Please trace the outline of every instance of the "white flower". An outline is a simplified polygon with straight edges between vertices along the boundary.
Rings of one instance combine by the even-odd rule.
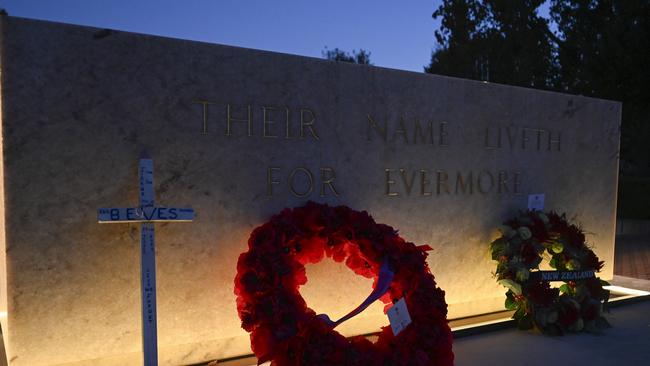
[[[518,233],[521,238],[525,240],[530,239],[532,236],[532,234],[529,228],[524,226],[523,226],[518,229]]]
[[[549,219],[546,214],[540,211],[537,212],[538,217],[542,220],[544,224],[548,224],[549,223]]]

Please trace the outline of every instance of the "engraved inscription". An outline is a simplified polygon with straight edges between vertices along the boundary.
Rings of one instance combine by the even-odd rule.
[[[463,171],[450,172],[444,169],[432,170],[421,169],[417,170],[399,169],[387,169],[385,171],[385,195],[390,197],[405,196],[432,196],[435,192],[435,196],[450,195],[472,195],[475,191],[482,195],[491,194],[510,194],[517,195],[521,194],[521,172],[511,172],[503,170],[494,172],[489,170],[471,171],[461,172]],[[420,179],[415,179],[418,174]],[[429,177],[433,177],[432,183]],[[420,186],[414,189],[416,185]]]
[[[408,119],[403,116],[394,121],[392,120],[384,119],[383,123],[370,114],[367,115],[366,141],[372,141],[377,138],[386,143],[396,143],[416,145],[435,145],[441,147],[449,147],[449,138],[447,122],[434,123],[431,119],[425,122],[415,118]]]
[[[555,131],[550,129],[525,127],[512,124],[507,126],[503,126],[495,125],[486,127],[484,134],[484,148],[491,150],[499,149],[520,150],[549,151],[561,151],[562,135],[561,131]]]
[[[282,193],[290,192],[293,196],[300,198],[308,197],[317,192],[320,197],[333,196],[339,196],[339,192],[335,185],[336,175],[334,168],[330,167],[320,167],[312,173],[312,169],[302,166],[298,166],[288,171],[284,171],[279,167],[267,167],[267,196],[273,196],[279,191]]]
[[[236,137],[259,137],[278,141],[292,139],[320,141],[318,116],[314,109],[307,107],[293,107],[268,104],[238,104],[222,103],[201,99],[191,101],[201,109],[200,134],[205,135],[216,133]],[[502,195],[521,195],[522,173],[517,171],[463,168],[457,169],[424,169],[384,168],[384,195],[391,197],[414,196],[426,197],[497,194]],[[394,145],[429,146],[448,148],[451,141],[448,122],[419,118],[410,112],[391,117],[378,118],[376,114],[366,113],[365,140]],[[300,198],[315,196],[340,196],[334,168],[297,166],[289,169],[278,166],[268,166],[266,173],[266,195],[288,194]],[[537,128],[512,124],[506,125],[492,124],[482,129],[481,140],[475,141],[487,150],[561,152],[563,138],[562,131],[545,128]]]
[[[313,109],[304,107],[293,110],[287,106],[262,105],[256,106],[252,104],[238,105],[227,103],[221,103],[205,100],[194,100],[191,104],[197,104],[201,109],[200,129],[202,136],[217,132],[227,136],[259,136],[266,139],[277,139],[281,137],[285,139],[312,139],[318,141],[320,138],[317,127],[317,114]]]
[[[197,100],[192,102],[192,103],[197,104],[201,104],[202,108],[202,125],[201,134],[206,135],[208,132],[208,126],[207,122],[208,118],[208,106],[215,103],[204,100]]]

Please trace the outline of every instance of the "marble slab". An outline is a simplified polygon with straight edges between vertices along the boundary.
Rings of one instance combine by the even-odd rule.
[[[434,247],[428,262],[450,305],[450,318],[500,310],[505,294],[492,277],[495,267],[486,250],[497,226],[527,204],[529,194],[544,193],[546,208],[565,212],[582,224],[597,254],[607,262],[601,277],[612,278],[621,103],[508,86],[196,42],[23,19],[4,16],[1,24],[2,192],[0,219],[0,321],[10,365],[128,365],[140,363],[139,232],[138,224],[98,225],[95,215],[99,207],[131,207],[138,202],[137,163],[144,148],[155,161],[156,204],[195,208],[194,223],[157,224],[158,334],[160,365],[188,364],[250,353],[250,344],[237,316],[233,286],[238,255],[244,251],[251,230],[285,207],[302,205],[310,200],[367,211],[379,222],[395,226],[406,240]],[[371,290],[371,282],[328,260],[308,268],[309,283],[300,290],[311,307],[335,317],[353,309]],[[372,332],[389,323],[378,305],[340,327],[346,335]]]

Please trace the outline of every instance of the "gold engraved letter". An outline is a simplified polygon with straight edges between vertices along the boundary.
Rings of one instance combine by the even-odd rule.
[[[508,192],[507,179],[507,172],[505,171],[499,171],[498,176],[498,193],[506,193]]]
[[[401,177],[405,187],[406,194],[409,196],[412,190],[415,178],[415,172],[412,173],[410,179],[407,177],[406,170],[404,169],[400,169],[400,171]]]
[[[398,193],[396,192],[391,192],[391,190],[390,186],[393,184],[395,184],[395,181],[390,178],[390,175],[391,169],[385,169],[386,181],[386,195],[389,196],[398,196]]]
[[[263,116],[263,138],[275,138],[278,136],[267,133],[267,127],[268,127],[276,122],[270,119],[269,118],[270,111],[271,112],[276,110],[276,108],[263,106],[262,108]]]
[[[437,173],[437,190],[436,188],[437,195],[440,195],[442,191],[443,192],[449,194],[450,192],[448,182],[448,173],[444,170],[438,170]]]
[[[289,107],[286,107],[286,133],[285,137],[286,139],[290,139],[291,138],[290,131],[290,111]]]
[[[542,138],[541,138],[544,133],[547,132],[546,130],[542,129],[531,129],[536,132],[537,132],[537,151],[540,151],[541,149],[541,142]]]
[[[514,173],[513,182],[513,193],[516,195],[520,195],[521,193],[520,188],[521,182],[520,177],[521,179],[521,172],[516,172]]]
[[[269,196],[273,196],[273,185],[276,184],[280,184],[280,182],[276,180],[273,180],[273,173],[274,171],[278,171],[281,169],[278,167],[269,167],[267,170],[267,195]]]
[[[193,104],[202,104],[202,123],[203,121],[202,127],[203,125],[201,134],[206,135],[208,134],[208,129],[207,125],[208,117],[208,105],[212,105],[217,103],[202,100],[195,100],[197,101],[192,101]]]
[[[314,112],[310,109],[304,108],[300,110],[300,138],[303,139],[304,137],[304,129],[306,126],[316,141],[320,140],[318,136],[314,129],[314,125],[315,117]],[[309,119],[306,118],[307,115],[311,115]]]
[[[555,143],[557,144],[557,151],[561,151],[561,131],[558,131],[557,134],[557,138],[553,138],[552,133],[550,130],[548,133],[548,151],[551,151],[552,147],[552,144]]]
[[[414,124],[413,143],[417,145],[419,137],[425,145],[427,142],[427,137],[428,135],[430,145],[434,143],[433,134],[433,122],[431,121],[428,122],[428,129],[426,135],[423,130],[419,120],[417,118],[414,120]]]
[[[447,127],[448,123],[446,122],[441,122],[440,125],[439,146],[442,147],[448,147],[449,145],[448,138],[447,140],[448,135],[448,131]]]
[[[297,197],[301,198],[310,195],[313,190],[313,176],[311,172],[307,169],[303,167],[297,167],[291,172],[288,178],[288,181],[291,192]],[[302,172],[307,178],[309,182],[308,189],[303,193],[297,192],[294,186],[295,180],[295,176],[297,172]]]
[[[507,134],[510,149],[514,149],[515,147],[516,140],[518,127],[514,125],[510,125],[505,127]]]
[[[490,140],[491,132],[490,134],[491,129],[489,125],[485,130],[485,148],[490,150],[491,149],[499,149],[501,146],[501,128],[497,125],[496,132],[496,142],[494,145],[490,145]]]
[[[431,191],[427,191],[426,187],[430,186],[430,181],[426,178],[427,172],[426,170],[420,170],[420,177],[421,195],[424,196],[431,196],[432,192]]]
[[[325,198],[325,188],[327,185],[335,196],[339,196],[339,194],[335,188],[332,184],[335,178],[335,172],[333,168],[327,167],[321,167],[320,172],[321,170],[321,180],[322,184],[321,185],[320,196]]]
[[[370,114],[367,114],[368,123],[367,130],[367,141],[371,141],[370,134],[371,128],[374,128],[383,140],[385,142],[387,142],[387,127],[385,122],[383,128],[380,128],[375,122]]]
[[[493,188],[494,184],[494,178],[492,174],[488,171],[484,170],[479,173],[478,178],[477,184],[478,188],[478,191],[483,194],[489,193]],[[484,186],[483,182],[485,182],[484,177],[485,177],[489,178],[488,183],[489,181],[489,185],[487,189],[484,188]]]
[[[521,138],[522,136],[521,142],[521,146],[522,150],[525,150],[526,148],[526,143],[530,140],[527,135],[527,131],[530,129],[525,127],[522,129]]]
[[[397,142],[397,135],[400,134],[403,136],[404,142],[405,144],[409,144],[408,138],[407,129],[405,125],[403,115],[399,120],[398,128],[395,129],[393,136],[393,141]]]
[[[247,122],[248,128],[248,136],[253,136],[252,121],[252,110],[251,105],[247,105],[247,118],[240,119],[232,117],[232,109],[230,103],[227,106],[227,121],[226,136],[232,136],[231,123],[234,122]]]
[[[469,194],[473,194],[473,174],[471,170],[467,176],[467,179],[464,179],[463,174],[462,176],[461,172],[457,172],[456,182],[455,189],[455,194],[458,194],[460,189],[462,194],[467,194],[469,191]]]

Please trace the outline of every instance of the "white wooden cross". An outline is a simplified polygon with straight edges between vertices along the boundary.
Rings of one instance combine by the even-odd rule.
[[[139,162],[140,206],[135,208],[99,208],[98,213],[98,223],[141,223],[141,291],[142,313],[142,331],[144,362],[144,366],[157,366],[157,334],[155,249],[154,232],[154,222],[189,222],[193,220],[194,212],[192,208],[154,207],[153,168],[153,161],[146,157],[142,157]]]

